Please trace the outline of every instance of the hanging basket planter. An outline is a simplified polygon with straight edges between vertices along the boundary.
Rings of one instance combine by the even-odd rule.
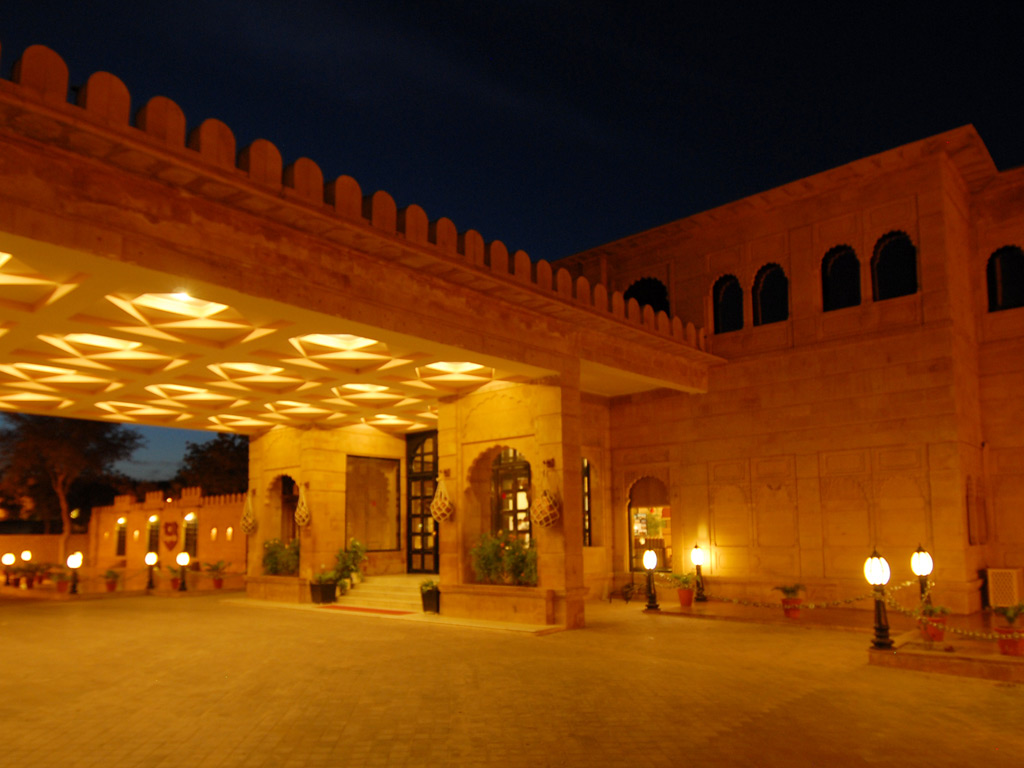
[[[252,500],[252,494],[247,494],[240,525],[241,530],[247,535],[251,535],[255,533],[258,526],[253,509]]]
[[[455,511],[455,506],[448,492],[444,480],[438,478],[434,496],[431,502],[430,507],[431,516],[438,522],[443,522],[453,518]]]
[[[299,497],[294,516],[297,527],[303,527],[307,525],[311,522],[311,513],[306,499],[305,488],[302,486],[299,487]]]
[[[558,502],[550,492],[545,489],[535,501],[531,507],[530,513],[533,524],[543,528],[547,528],[552,526],[557,522],[560,517],[560,508]]]

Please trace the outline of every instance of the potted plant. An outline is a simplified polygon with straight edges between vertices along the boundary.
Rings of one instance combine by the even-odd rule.
[[[334,570],[322,570],[313,576],[309,583],[311,600],[315,604],[332,603],[336,601],[337,575]]]
[[[1024,602],[1011,606],[1000,606],[992,609],[997,613],[1003,616],[1007,622],[1007,626],[996,626],[996,633],[1003,636],[998,639],[1000,653],[1004,655],[1024,656],[1024,627],[1015,628],[1014,624],[1017,618],[1024,613]]]
[[[433,579],[427,579],[420,583],[421,596],[423,611],[428,612],[439,613],[440,592],[439,587],[439,582]]]
[[[263,568],[266,575],[294,576],[298,573],[300,558],[300,547],[299,538],[287,543],[282,542],[278,537],[264,542]]]
[[[925,602],[919,610],[919,617],[918,622],[923,639],[930,642],[938,642],[943,640],[947,616],[950,612],[948,608]]]
[[[353,538],[350,542],[349,548],[350,562],[352,569],[351,575],[353,583],[361,583],[363,575],[361,568],[361,564],[367,560],[366,549],[357,539]]]
[[[696,584],[696,575],[694,571],[681,574],[671,574],[667,577],[671,585],[676,588],[681,607],[691,607],[693,603]]]
[[[793,618],[795,619],[800,617],[800,606],[803,600],[798,596],[800,592],[805,590],[804,584],[797,583],[790,585],[780,585],[772,588],[781,592],[783,596],[782,603],[784,614],[787,618]]]
[[[204,563],[204,568],[211,577],[214,589],[221,589],[223,585],[224,574],[231,563],[226,563],[223,559],[214,563]]]
[[[111,592],[115,591],[120,574],[115,569],[108,569],[104,574],[104,582],[105,580],[106,591]]]
[[[365,547],[357,540],[353,538],[348,549],[343,548],[339,550],[336,556],[335,570],[339,583],[345,583],[346,589],[351,588],[352,584],[360,582],[362,576],[359,565],[367,559]]]
[[[50,573],[50,578],[54,581],[58,593],[66,593],[69,591],[70,581],[70,576],[64,569],[58,569]]]

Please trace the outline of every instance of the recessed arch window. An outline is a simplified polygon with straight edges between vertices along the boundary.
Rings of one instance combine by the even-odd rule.
[[[758,271],[754,281],[752,296],[753,302],[753,325],[758,326],[788,320],[788,280],[781,266],[777,264],[767,264]]]
[[[654,477],[644,476],[637,480],[629,490],[629,504],[628,509],[630,570],[637,572],[644,571],[642,560],[644,552],[650,548],[658,557],[657,570],[670,571],[672,567],[671,530],[671,510],[669,504],[669,493],[664,483]]]
[[[822,259],[821,271],[823,312],[860,305],[861,301],[860,274],[860,263],[853,248],[847,245],[839,245],[829,250]]]
[[[159,552],[159,519],[157,515],[152,515],[148,518],[147,525],[147,552]]]
[[[636,299],[640,306],[650,305],[655,313],[663,311],[670,316],[670,307],[667,287],[658,279],[651,277],[645,277],[637,280],[631,284],[623,294],[624,303],[632,298]]]
[[[190,557],[194,559],[198,556],[198,520],[195,513],[189,513],[185,516],[184,535],[184,551],[188,553]]]
[[[714,332],[720,334],[743,329],[743,292],[739,281],[734,275],[728,274],[719,278],[714,285],[712,294],[713,308]]]
[[[509,536],[519,538],[526,544],[530,543],[532,531],[531,527],[529,494],[531,474],[530,465],[520,453],[513,449],[505,447],[494,459],[492,465],[491,489],[492,507],[492,524],[494,531],[505,531]]]
[[[299,494],[298,486],[292,477],[285,475],[280,475],[279,480],[280,496],[280,540],[286,544],[298,537],[298,530],[295,515],[298,506]]]
[[[126,555],[126,543],[127,533],[126,518],[121,517],[117,519],[116,526],[116,543],[115,556],[122,557]]]
[[[583,546],[592,546],[591,513],[592,496],[591,491],[591,466],[588,459],[582,458],[582,501],[583,523]]]
[[[873,290],[873,300],[880,301],[916,293],[918,289],[917,272],[917,251],[907,234],[900,231],[894,231],[882,236],[876,243],[871,263]]]
[[[1024,251],[1018,246],[1003,246],[992,253],[987,264],[988,311],[993,312],[1024,306]]]

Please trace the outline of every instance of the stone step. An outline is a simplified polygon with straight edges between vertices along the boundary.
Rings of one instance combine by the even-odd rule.
[[[372,608],[418,612],[422,610],[422,605],[419,586],[424,577],[413,575],[396,575],[392,576],[370,576],[354,586],[345,595],[338,598],[338,604],[351,607]]]

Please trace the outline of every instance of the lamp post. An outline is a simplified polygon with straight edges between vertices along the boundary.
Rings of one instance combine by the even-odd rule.
[[[643,555],[643,565],[647,574],[647,604],[644,610],[661,610],[657,602],[653,578],[654,571],[658,563],[657,553],[651,549],[647,549]]]
[[[931,600],[928,585],[928,576],[933,572],[933,560],[931,556],[920,544],[917,549],[913,554],[911,558],[911,566],[913,573],[919,577],[920,586],[921,602],[930,604]]]
[[[0,560],[4,566],[5,580],[4,585],[9,586],[10,584],[10,567],[14,564],[16,559],[14,553],[5,553]]]
[[[151,590],[155,589],[154,578],[154,567],[157,561],[157,552],[148,552],[145,556],[145,562],[148,568],[148,577],[146,589]]]
[[[876,549],[865,562],[864,573],[867,580],[874,588],[875,612],[875,635],[873,641],[873,648],[880,650],[888,650],[892,648],[893,642],[889,635],[889,629],[884,601],[884,586],[888,583],[891,573],[890,568],[885,558],[880,556]]]
[[[68,568],[72,571],[71,583],[69,590],[69,594],[78,594],[78,569],[82,566],[84,557],[82,551],[76,551],[67,557],[66,563]]]
[[[176,562],[181,568],[181,575],[179,587],[179,591],[187,591],[186,582],[186,569],[190,561],[189,553],[182,551],[176,557]]]
[[[696,578],[696,591],[695,600],[699,602],[707,601],[707,597],[704,591],[704,586],[702,574],[702,567],[705,562],[705,553],[696,543],[690,554],[691,563],[695,566]]]
[[[21,552],[20,557],[24,570],[24,577],[22,580],[22,586],[27,589],[31,588],[34,580],[34,572],[28,569],[28,566],[32,558],[32,552],[27,549]]]

